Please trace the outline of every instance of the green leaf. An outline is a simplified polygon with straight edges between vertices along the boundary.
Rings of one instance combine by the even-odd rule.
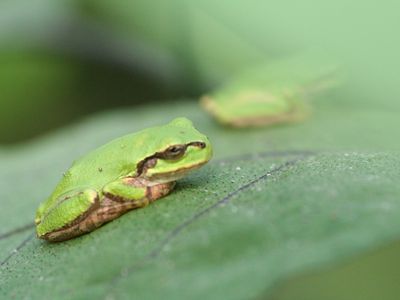
[[[0,298],[61,299],[235,299],[263,298],[271,293],[275,284],[301,272],[332,265],[398,239],[400,235],[400,164],[397,113],[389,109],[376,110],[373,106],[355,106],[342,100],[353,96],[347,92],[339,91],[329,95],[329,101],[317,102],[314,117],[301,124],[253,130],[234,130],[218,126],[191,101],[182,101],[104,113],[36,141],[17,147],[0,150]],[[89,234],[63,243],[48,243],[34,238],[32,224],[36,207],[52,190],[64,171],[74,159],[115,137],[157,124],[163,124],[177,116],[185,116],[191,119],[199,130],[206,133],[214,145],[215,157],[208,165],[179,182],[174,192],[145,208],[133,211]]]

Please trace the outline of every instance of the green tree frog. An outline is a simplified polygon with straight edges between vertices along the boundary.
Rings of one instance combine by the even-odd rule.
[[[212,158],[212,147],[207,137],[195,129],[191,121],[185,118],[177,118],[166,125],[147,129],[115,139],[74,162],[58,184],[48,199],[39,206],[35,219],[37,236],[48,241],[64,241],[94,230],[103,224],[116,218],[130,210],[143,207],[156,200],[168,194],[173,188],[176,181],[184,176],[190,171],[197,169],[207,163]]]
[[[301,121],[310,114],[310,107],[305,100],[309,99],[312,95],[336,85],[336,66],[319,62],[319,58],[312,60],[296,56],[296,57],[279,60],[252,68],[231,80],[221,87],[210,94],[203,96],[200,100],[200,105],[222,124],[237,127],[262,126],[286,122]]]

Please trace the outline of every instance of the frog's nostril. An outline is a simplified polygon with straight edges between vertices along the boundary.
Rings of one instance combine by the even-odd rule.
[[[199,145],[199,147],[203,149],[204,147],[205,149],[206,145],[204,142],[200,142]]]

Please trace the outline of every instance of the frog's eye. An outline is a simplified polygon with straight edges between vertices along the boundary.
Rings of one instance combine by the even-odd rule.
[[[180,157],[185,153],[186,149],[186,145],[173,145],[166,149],[163,154],[165,159],[176,159]]]

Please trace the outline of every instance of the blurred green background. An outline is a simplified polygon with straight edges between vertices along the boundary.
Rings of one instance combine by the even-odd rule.
[[[0,6],[0,143],[15,143],[53,129],[89,113],[114,107],[136,105],[147,102],[198,95],[250,65],[305,50],[322,52],[341,62],[345,69],[351,86],[356,86],[363,96],[353,100],[355,105],[389,106],[398,109],[399,105],[395,99],[399,96],[398,79],[400,45],[397,31],[399,27],[398,6],[395,1],[295,1],[202,1],[175,0],[165,1],[90,1],[73,1],[25,0],[3,1]]]
[[[400,5],[395,1],[344,1],[313,1],[309,0],[291,1],[202,1],[178,0],[162,1],[84,0],[80,1],[18,0],[2,0],[0,6],[0,142],[4,145],[19,143],[51,131],[91,113],[116,107],[129,107],[199,96],[248,66],[303,51],[323,53],[340,62],[346,74],[346,85],[355,96],[351,98],[337,98],[335,105],[350,108],[369,106],[378,112],[383,109],[397,112],[400,108],[400,57],[399,18]],[[383,290],[392,297],[396,290],[392,278],[400,279],[397,266],[399,261],[398,244],[395,245],[330,271],[297,278],[280,287],[273,299],[354,299],[362,291],[367,291],[362,299],[374,299]],[[375,286],[369,283],[380,281],[386,284]]]

